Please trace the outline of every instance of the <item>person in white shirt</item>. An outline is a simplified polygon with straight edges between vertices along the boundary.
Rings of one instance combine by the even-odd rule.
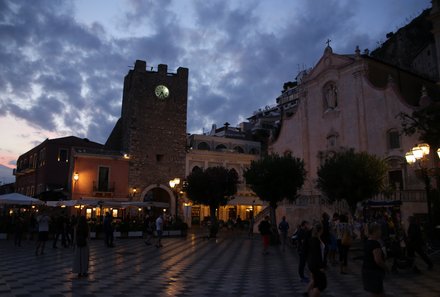
[[[156,230],[158,239],[157,240],[156,246],[157,248],[162,247],[161,240],[163,232],[163,227],[164,223],[163,216],[162,213],[156,220]]]
[[[43,213],[37,218],[38,228],[38,237],[35,254],[38,255],[39,253],[40,248],[41,248],[40,255],[44,254],[44,250],[46,241],[48,240],[49,230],[50,217],[45,213]]]

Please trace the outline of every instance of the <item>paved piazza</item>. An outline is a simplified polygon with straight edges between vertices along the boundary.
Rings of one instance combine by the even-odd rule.
[[[294,249],[290,248],[283,252],[277,247],[272,247],[269,255],[265,256],[261,255],[261,244],[259,236],[250,239],[243,233],[236,231],[222,231],[217,240],[208,240],[198,233],[189,234],[187,238],[164,238],[164,248],[158,249],[153,246],[146,246],[142,239],[116,239],[114,248],[106,248],[102,240],[92,240],[91,244],[89,277],[80,279],[71,272],[73,253],[72,249],[52,249],[51,242],[47,244],[45,254],[37,257],[34,253],[34,242],[25,240],[21,248],[15,248],[12,240],[0,240],[0,296],[43,296],[47,297],[70,296],[200,296],[301,296],[305,289],[305,284],[299,283],[297,275],[297,256]],[[388,294],[398,297],[413,296],[440,296],[440,254],[433,258],[436,265],[434,271],[427,271],[425,265],[419,264],[422,272],[419,276],[409,272],[389,275],[385,283]],[[329,285],[323,296],[368,296],[362,289],[360,274],[360,260],[351,260],[349,275],[339,275],[337,267],[330,267],[327,272]],[[361,253],[357,249],[351,253],[350,259]]]

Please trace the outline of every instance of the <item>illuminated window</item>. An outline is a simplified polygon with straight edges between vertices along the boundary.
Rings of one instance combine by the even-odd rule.
[[[118,209],[113,209],[112,212],[112,216],[114,217],[118,217]]]
[[[86,219],[91,219],[92,215],[92,209],[88,208],[86,210]]]

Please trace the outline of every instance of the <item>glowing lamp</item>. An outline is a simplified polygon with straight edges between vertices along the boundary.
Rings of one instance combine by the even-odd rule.
[[[76,171],[76,173],[74,173],[73,178],[75,181],[75,182],[79,180],[79,175]]]
[[[418,147],[414,147],[412,150],[412,154],[413,154],[415,159],[418,160],[422,158],[423,158],[423,151],[422,149]]]
[[[423,155],[429,155],[430,150],[430,146],[428,144],[424,143],[420,144],[417,146],[423,151]]]
[[[406,160],[408,164],[412,164],[416,162],[416,159],[412,152],[410,151],[411,152],[407,152],[405,155]]]

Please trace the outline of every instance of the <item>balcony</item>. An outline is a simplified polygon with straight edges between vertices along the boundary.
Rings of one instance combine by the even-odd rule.
[[[106,184],[108,185],[98,183],[97,181],[93,181],[93,195],[96,197],[113,197],[115,190],[115,185],[114,181],[113,183]]]

